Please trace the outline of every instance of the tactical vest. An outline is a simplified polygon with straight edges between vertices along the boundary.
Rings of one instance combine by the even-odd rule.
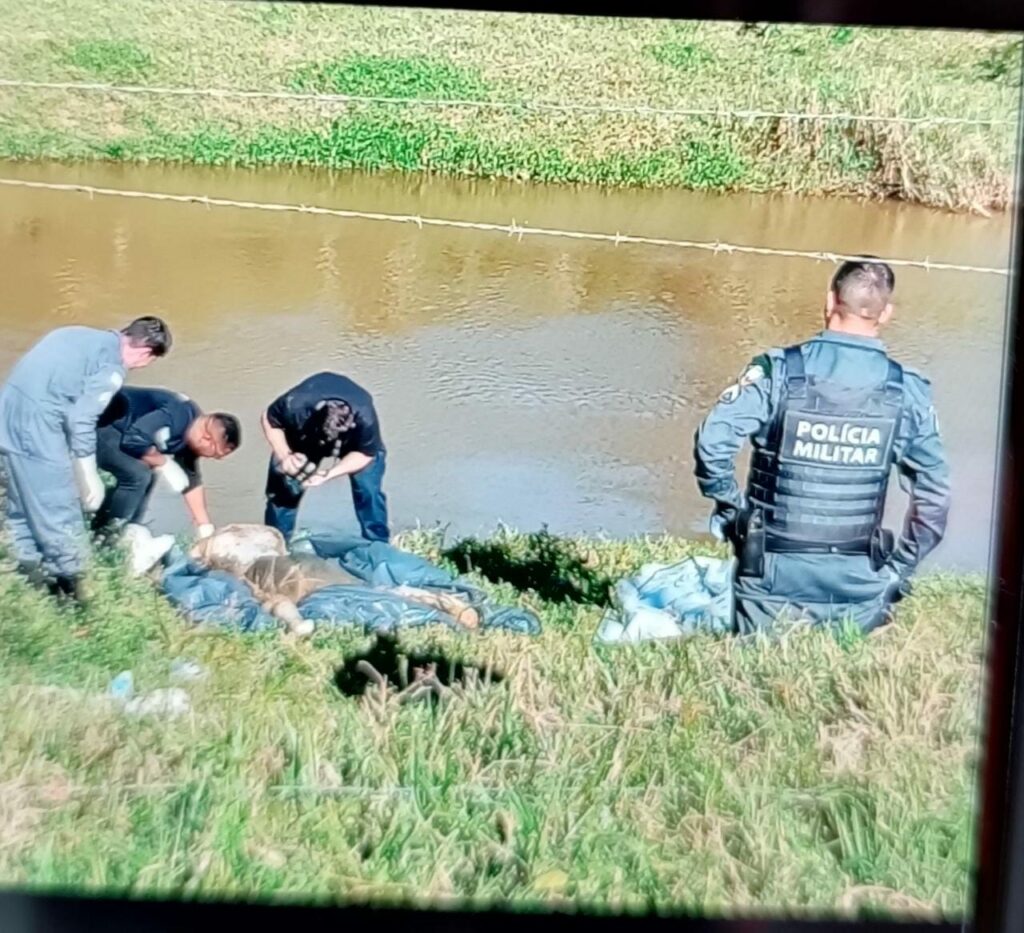
[[[869,553],[873,535],[881,526],[893,456],[893,447],[904,404],[903,369],[890,359],[885,383],[873,389],[855,391],[806,375],[802,352],[798,346],[785,350],[786,378],[766,447],[754,451],[748,490],[749,505],[761,512],[766,552],[802,552]]]

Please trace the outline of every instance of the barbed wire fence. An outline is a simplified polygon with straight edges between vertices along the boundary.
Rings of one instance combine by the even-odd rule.
[[[53,82],[0,78],[0,89],[48,90],[72,93],[300,102],[344,106],[367,104],[415,107],[464,108],[571,113],[622,114],[662,117],[756,120],[776,119],[809,122],[856,122],[916,126],[1015,126],[1017,121],[998,117],[958,117],[946,115],[911,116],[830,112],[709,108],[670,108],[625,104],[597,104],[570,102],[515,101],[376,96],[219,88],[175,87],[79,82]],[[197,204],[216,207],[305,214],[433,227],[503,233],[521,240],[525,236],[559,237],[573,240],[668,247],[718,253],[801,258],[835,263],[860,256],[825,250],[803,250],[734,243],[540,227],[510,223],[485,222],[308,205],[250,201],[195,194],[182,195],[77,184],[66,184],[0,177],[1,186],[78,193],[97,196]],[[885,258],[890,265],[935,270],[1008,276],[1008,268],[939,261],[924,259]]]
[[[633,104],[601,104],[574,102],[521,101],[377,96],[222,88],[175,87],[81,82],[46,82],[0,78],[0,88],[58,91],[89,94],[186,97],[274,101],[340,105],[369,104],[407,107],[481,109],[517,111],[527,110],[568,113],[623,114],[658,117],[703,118],[754,120],[774,119],[813,122],[851,122],[911,125],[984,126],[1014,126],[1016,120],[990,116],[962,117],[943,115],[908,116],[830,112],[724,108],[685,108],[661,107]]]
[[[741,254],[805,259],[834,263],[861,258],[857,254],[823,251],[778,248],[717,241],[704,241],[617,233],[595,232],[521,225],[513,221],[505,224],[406,214],[367,211],[311,205],[267,202],[214,197],[198,194],[175,194],[68,183],[45,182],[0,177],[0,186],[6,187],[86,194],[92,197],[116,197],[249,210],[315,215],[350,219],[415,225],[421,229],[428,227],[498,232],[520,240],[527,236],[556,237],[580,241],[657,246],[703,251],[718,254]],[[952,271],[1007,276],[1008,268],[933,261],[929,259],[909,259],[892,257],[884,260],[892,266],[920,268],[929,271]]]

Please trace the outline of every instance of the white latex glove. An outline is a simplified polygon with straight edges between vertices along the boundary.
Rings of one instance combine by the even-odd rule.
[[[155,468],[155,471],[174,492],[180,494],[185,492],[189,485],[189,480],[187,475],[183,469],[171,458],[167,458],[163,465]]]
[[[83,506],[86,512],[93,513],[99,509],[105,497],[106,490],[98,471],[96,457],[93,455],[85,458],[75,459],[73,463],[74,472]]]
[[[211,537],[215,531],[215,526],[211,523],[207,523],[198,526],[197,531],[197,539],[202,540]]]

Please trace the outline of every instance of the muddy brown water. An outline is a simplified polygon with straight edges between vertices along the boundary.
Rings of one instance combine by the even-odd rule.
[[[708,509],[692,482],[692,434],[704,412],[759,349],[798,340],[816,331],[831,265],[798,258],[763,257],[483,232],[21,189],[0,188],[0,377],[45,330],[73,322],[112,326],[143,312],[166,316],[176,336],[175,352],[129,381],[186,392],[205,408],[233,411],[243,420],[244,446],[235,456],[204,469],[216,521],[260,521],[267,451],[257,423],[262,406],[313,370],[338,369],[366,385],[375,394],[390,455],[386,485],[395,528],[442,523],[452,535],[488,533],[501,522],[529,531],[545,524],[556,533],[705,533]],[[257,172],[124,166],[3,164],[0,176],[430,216],[818,250],[851,251],[1002,267],[1009,260],[1010,220],[941,213],[913,206],[756,196],[713,196],[679,191],[617,192],[405,177],[261,170]],[[984,569],[990,538],[1007,279],[992,275],[897,269],[897,314],[887,337],[895,357],[930,374],[952,464],[955,499],[948,536],[931,565]],[[310,493],[303,511],[307,523],[354,525],[345,481]],[[162,491],[153,504],[154,528],[186,529],[184,506]],[[894,522],[904,500],[894,493]]]

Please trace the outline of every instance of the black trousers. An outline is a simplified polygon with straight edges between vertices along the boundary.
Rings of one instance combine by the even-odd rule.
[[[123,452],[120,446],[123,434],[114,427],[109,425],[97,429],[97,464],[100,469],[113,475],[117,483],[116,488],[108,492],[93,521],[94,530],[103,530],[115,524],[140,522],[146,510],[156,477],[152,469],[142,461]]]

